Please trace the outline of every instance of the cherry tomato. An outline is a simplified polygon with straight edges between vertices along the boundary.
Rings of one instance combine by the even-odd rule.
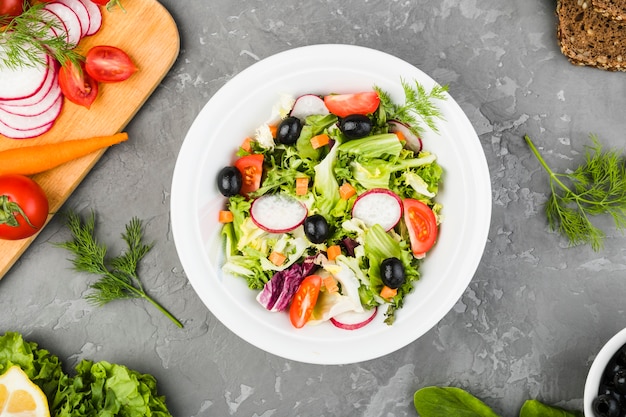
[[[68,62],[60,68],[58,77],[61,90],[67,99],[74,103],[85,107],[89,109],[96,98],[98,94],[98,83],[85,72],[84,67],[80,69],[72,63]]]
[[[240,191],[242,195],[246,196],[251,192],[258,190],[260,186],[262,177],[264,156],[261,154],[250,154],[242,157],[235,161],[234,165],[242,173],[242,185]]]
[[[20,175],[9,174],[0,176],[0,239],[11,240],[16,240],[26,238],[32,236],[40,230],[46,222],[49,212],[49,203],[44,191],[36,182],[28,177]]]
[[[427,251],[431,249],[436,240],[438,232],[436,218],[429,206],[418,200],[410,199],[403,200],[404,212],[404,220],[408,229],[412,251],[415,257],[423,257]]]
[[[92,47],[87,53],[85,59],[85,68],[88,74],[94,79],[99,82],[119,82],[127,79],[138,70],[138,69],[127,54],[122,50],[116,47],[105,45]]]
[[[23,12],[24,0],[0,0],[0,16],[19,16]]]
[[[346,94],[338,94],[328,95],[324,97],[324,103],[330,112],[342,118],[355,114],[366,115],[374,112],[379,107],[380,99],[377,92],[372,91],[370,92],[366,92]]]
[[[311,315],[319,294],[322,282],[320,275],[310,275],[303,280],[298,290],[292,300],[290,308],[290,320],[293,326],[297,328],[303,327],[309,319]]]

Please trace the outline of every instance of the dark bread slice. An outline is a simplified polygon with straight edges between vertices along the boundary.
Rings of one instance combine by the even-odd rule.
[[[592,0],[557,0],[557,14],[558,20],[557,35],[561,51],[572,64],[590,66],[611,71],[626,71],[626,21],[623,22],[605,17],[595,11],[590,3]]]
[[[626,20],[626,0],[591,0],[595,11],[602,14],[603,16],[608,17],[615,20]]]

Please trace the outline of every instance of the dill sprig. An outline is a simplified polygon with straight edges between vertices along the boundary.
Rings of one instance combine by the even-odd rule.
[[[67,225],[72,234],[72,240],[56,245],[70,251],[74,256],[72,263],[76,271],[99,275],[100,279],[89,286],[93,291],[86,296],[87,300],[96,305],[101,306],[118,299],[141,298],[149,302],[179,327],[183,327],[182,323],[146,293],[138,275],[138,268],[140,260],[153,248],[153,243],[147,244],[143,242],[143,226],[141,221],[134,216],[127,225],[125,232],[121,235],[127,246],[127,250],[118,256],[107,259],[107,247],[96,240],[95,235],[95,214],[93,213],[84,221],[76,212],[70,211],[67,216]]]
[[[52,19],[45,19],[43,11],[46,3],[42,2],[30,6],[26,5],[23,13],[16,17],[0,16],[0,65],[10,69],[16,69],[46,64],[45,58],[47,54],[64,65],[68,61],[76,65],[85,58],[69,45],[65,33],[65,29],[61,28],[59,22]]]
[[[604,152],[597,136],[591,134],[592,146],[586,146],[586,156],[585,163],[581,165],[572,172],[566,173],[555,173],[546,163],[529,137],[526,134],[525,139],[534,154],[549,176],[551,195],[546,203],[545,210],[550,228],[568,238],[571,245],[590,244],[594,251],[602,249],[605,233],[591,222],[591,217],[599,215],[611,215],[617,229],[622,231],[626,226],[626,167],[624,158],[620,151],[614,150]]]
[[[374,88],[377,92],[381,101],[381,107],[385,113],[387,121],[393,119],[406,124],[413,133],[417,136],[422,136],[424,129],[423,123],[435,132],[439,132],[435,120],[444,118],[441,111],[432,100],[445,100],[448,89],[447,85],[441,86],[436,84],[429,92],[415,79],[414,86],[403,80],[400,81],[404,91],[405,101],[403,104],[398,104],[393,101],[387,92],[376,86]]]

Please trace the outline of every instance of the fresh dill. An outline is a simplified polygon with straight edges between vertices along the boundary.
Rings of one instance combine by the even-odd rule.
[[[56,245],[67,250],[74,255],[72,262],[76,271],[99,275],[100,279],[89,286],[93,291],[85,297],[92,303],[101,306],[118,299],[141,298],[149,302],[179,327],[183,327],[182,323],[146,293],[138,275],[138,268],[140,260],[153,248],[153,243],[148,244],[144,243],[142,222],[134,216],[126,226],[125,232],[121,235],[127,246],[127,250],[117,257],[107,258],[107,247],[96,240],[95,235],[95,213],[83,220],[77,213],[70,211],[67,215],[66,222],[73,239]]]
[[[61,27],[59,22],[52,19],[46,19],[43,7],[47,4],[43,2],[27,6],[23,13],[16,17],[0,16],[0,66],[14,70],[25,67],[29,67],[46,64],[46,55],[50,56],[62,64],[69,62],[77,64],[84,59],[68,42],[65,32]]]
[[[591,135],[592,146],[587,146],[585,162],[572,172],[564,173],[555,173],[546,163],[530,138],[526,134],[525,139],[533,153],[549,176],[551,194],[545,206],[545,211],[551,230],[557,231],[568,239],[571,245],[590,244],[594,251],[602,249],[605,233],[591,222],[591,217],[599,215],[611,215],[618,231],[626,228],[626,162],[620,151],[614,150],[604,152],[597,136]]]
[[[405,99],[404,104],[398,104],[392,100],[389,94],[377,86],[373,86],[380,99],[380,106],[384,113],[387,120],[396,120],[408,126],[411,131],[417,136],[422,136],[424,129],[423,123],[435,132],[439,132],[435,120],[444,118],[441,111],[432,100],[445,100],[447,97],[448,86],[435,85],[429,92],[417,81],[412,85],[404,80],[400,80],[404,91]]]

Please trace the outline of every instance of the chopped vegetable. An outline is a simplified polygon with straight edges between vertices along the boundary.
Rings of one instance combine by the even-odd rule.
[[[307,177],[300,177],[296,178],[296,183],[295,194],[298,196],[303,196],[307,194],[308,192],[309,178]]]
[[[62,164],[110,146],[128,140],[128,134],[124,132],[108,136],[97,137],[86,139],[69,140],[62,142],[28,146],[4,150],[0,152],[0,175],[12,173],[26,175],[30,175],[46,171]]]
[[[339,291],[338,285],[337,284],[337,280],[331,275],[327,275],[329,276],[325,276],[322,280],[323,285],[326,291],[330,293],[335,293]]]
[[[234,216],[232,212],[228,210],[220,210],[218,217],[218,221],[221,223],[229,223],[233,222],[234,218]]]
[[[340,198],[344,200],[348,200],[349,199],[356,194],[356,190],[350,183],[346,182],[345,182],[339,187]]]
[[[282,265],[286,261],[287,257],[282,253],[275,251],[274,251],[270,253],[269,259],[274,265],[278,266]]]
[[[396,296],[397,294],[397,288],[391,288],[385,285],[382,289],[380,293],[380,296],[384,299],[388,300]]]
[[[317,149],[329,144],[330,140],[329,136],[326,134],[320,134],[315,136],[314,136],[310,139],[313,149]]]
[[[290,319],[293,326],[297,328],[303,327],[310,318],[316,303],[321,288],[322,280],[319,275],[310,275],[303,280],[292,300],[290,308]]]
[[[328,259],[332,261],[336,259],[338,257],[337,256],[341,255],[341,246],[339,245],[332,245],[327,248],[327,255]]]

